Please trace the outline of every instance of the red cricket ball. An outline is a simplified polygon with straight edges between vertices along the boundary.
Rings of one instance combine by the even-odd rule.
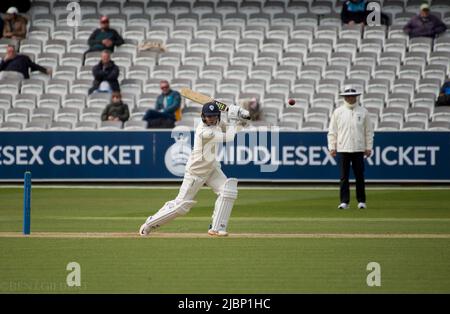
[[[296,101],[294,99],[290,98],[289,100],[288,98],[288,104],[292,106],[293,105],[295,105]]]

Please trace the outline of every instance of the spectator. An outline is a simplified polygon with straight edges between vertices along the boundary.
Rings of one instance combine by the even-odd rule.
[[[24,17],[19,15],[18,9],[14,7],[10,7],[7,11],[4,18],[3,35],[4,38],[15,39],[19,40],[26,38],[27,26],[27,19]]]
[[[8,45],[6,55],[2,60],[0,64],[0,71],[4,71],[1,76],[1,78],[22,78],[29,79],[29,70],[34,71],[39,71],[46,74],[51,75],[52,71],[51,69],[47,69],[33,62],[29,57],[25,55],[17,54],[13,45]]]
[[[347,24],[351,25],[358,24],[364,24],[366,20],[367,15],[366,10],[366,0],[349,0],[344,3],[342,8],[341,15],[341,19],[343,24]]]
[[[419,14],[411,18],[409,22],[404,26],[404,32],[408,34],[410,38],[419,37],[429,37],[433,38],[437,35],[446,31],[446,26],[439,18],[435,16],[430,14],[430,9],[428,4],[425,3],[420,6],[420,10]]]
[[[367,25],[367,18],[371,11],[367,9],[368,2],[365,0],[348,0],[343,4],[341,14],[341,20],[343,24],[354,25],[358,24],[363,25]],[[380,12],[381,24],[389,25],[389,18],[385,13]]]
[[[181,101],[181,97],[179,93],[171,89],[168,81],[164,80],[160,81],[161,93],[158,97],[156,101],[156,110],[150,109],[145,113],[143,120],[147,121],[147,128],[170,128],[174,127],[174,124],[177,119],[177,115],[180,111]]]
[[[253,98],[249,100],[245,100],[241,103],[241,107],[244,109],[248,110],[250,113],[250,120],[253,121],[259,121],[261,118],[261,108],[260,104],[256,98],[254,96]]]
[[[84,57],[88,52],[108,50],[112,52],[114,51],[115,46],[121,46],[124,42],[123,38],[119,34],[117,31],[109,27],[109,18],[106,16],[102,16],[100,20],[100,28],[98,28],[89,36],[88,41],[89,49],[85,52]]]
[[[128,105],[123,103],[122,101],[121,94],[120,92],[113,92],[112,95],[112,101],[104,110],[101,117],[102,121],[119,121],[124,122],[128,121],[130,115]]]
[[[436,106],[450,106],[450,81],[448,81],[444,83],[441,89],[438,99],[437,98]]]
[[[118,80],[119,74],[119,69],[117,65],[111,60],[111,54],[109,50],[104,50],[101,55],[101,59],[99,63],[93,67],[92,71],[94,78],[93,85],[89,91],[89,94],[96,92],[106,92],[110,93],[112,92],[119,91],[120,93],[120,88]]]

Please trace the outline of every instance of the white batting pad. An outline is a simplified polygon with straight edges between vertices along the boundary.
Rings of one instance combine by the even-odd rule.
[[[215,231],[226,231],[233,206],[238,194],[237,185],[238,182],[237,179],[231,178],[224,183],[223,190],[219,195],[215,203],[215,207],[213,216],[212,227],[211,229]]]
[[[147,234],[153,230],[170,221],[174,219],[179,216],[187,214],[192,206],[197,202],[195,201],[184,201],[174,205],[174,202],[167,202],[163,208],[158,211],[155,215],[148,217],[148,218],[144,225],[143,231]]]

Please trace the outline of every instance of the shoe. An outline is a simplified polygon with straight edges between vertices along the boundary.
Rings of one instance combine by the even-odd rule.
[[[142,224],[139,231],[139,235],[144,236],[146,236],[150,233],[148,232],[147,232],[145,228],[146,226],[145,222],[143,225]]]
[[[361,209],[366,209],[366,203],[362,202],[361,202],[359,203],[358,204],[358,208]]]
[[[146,228],[147,226],[146,222],[152,218],[152,216],[151,216],[149,217],[148,217],[145,223],[141,225],[139,232],[139,235],[143,236],[147,236],[150,232],[151,231]]]
[[[218,231],[216,231],[211,229],[209,230],[208,231],[208,235],[212,236],[223,237],[224,237],[228,236],[228,232],[222,230]]]
[[[338,207],[338,209],[348,209],[349,207],[350,206],[346,203],[341,203]]]

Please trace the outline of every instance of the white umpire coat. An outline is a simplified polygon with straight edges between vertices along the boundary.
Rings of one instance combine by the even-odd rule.
[[[330,122],[328,134],[328,150],[335,150],[338,152],[346,152],[350,153],[355,152],[362,152],[373,149],[373,138],[374,134],[372,125],[370,121],[370,116],[367,110],[357,104],[353,107],[345,103],[333,112]]]

